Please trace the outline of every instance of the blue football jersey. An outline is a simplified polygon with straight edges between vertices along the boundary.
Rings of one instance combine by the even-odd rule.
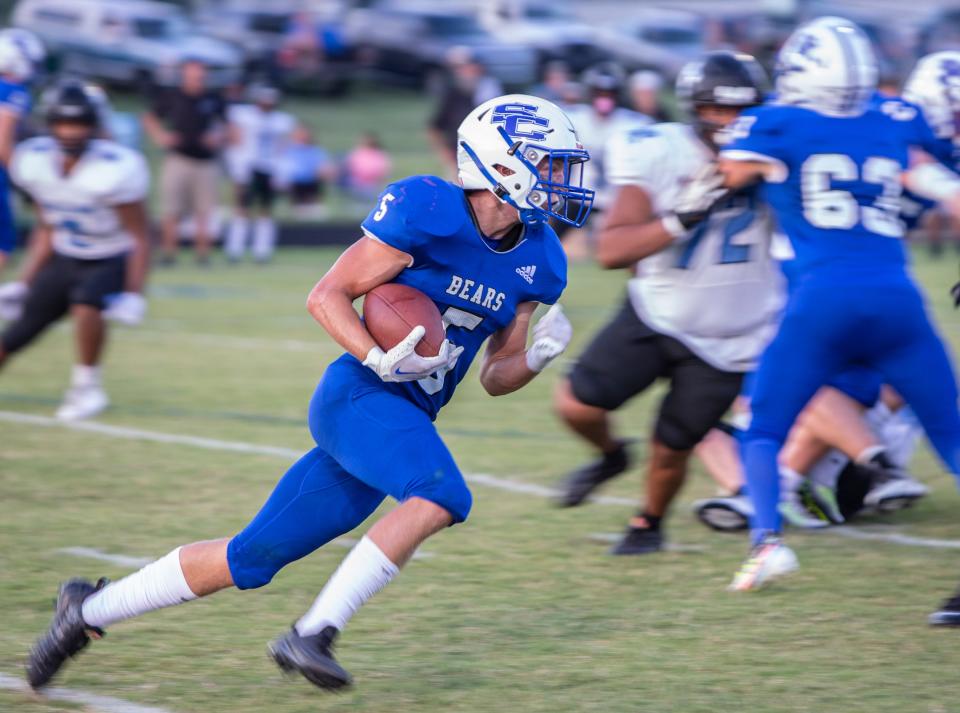
[[[510,250],[496,251],[497,241],[486,240],[476,226],[462,188],[435,176],[414,176],[389,185],[380,196],[377,206],[361,224],[365,235],[411,255],[413,263],[395,278],[394,282],[416,288],[432,299],[443,316],[449,341],[465,348],[453,370],[415,382],[383,384],[386,388],[395,389],[429,413],[432,419],[450,399],[486,339],[512,322],[519,304],[526,302],[555,304],[566,285],[566,256],[552,227],[544,223],[524,226],[520,240]],[[357,361],[349,354],[341,358]]]
[[[776,166],[775,175],[767,177],[764,194],[776,213],[781,228],[790,239],[796,256],[790,267],[798,276],[841,276],[845,282],[854,279],[871,279],[890,270],[902,272],[907,261],[902,241],[906,229],[901,214],[901,173],[908,165],[908,150],[914,146],[932,153],[943,149],[917,107],[898,98],[874,102],[868,110],[858,117],[831,117],[797,106],[768,104],[745,111],[731,129],[731,142],[724,147],[723,157],[771,162]]]
[[[24,85],[4,79],[0,79],[0,110],[9,111],[21,117],[25,115],[30,111],[31,103],[30,93]]]

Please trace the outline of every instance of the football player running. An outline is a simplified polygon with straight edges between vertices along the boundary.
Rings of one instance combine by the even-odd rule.
[[[10,163],[11,178],[36,204],[38,227],[17,284],[25,286],[20,315],[0,335],[0,366],[68,312],[75,326],[76,361],[70,386],[56,414],[59,419],[76,420],[95,416],[106,408],[110,400],[102,386],[100,365],[107,332],[105,318],[130,326],[141,323],[147,306],[142,293],[148,268],[149,248],[145,202],[149,185],[149,172],[143,155],[111,141],[97,139],[102,111],[97,99],[80,82],[66,81],[53,90],[45,115],[50,135],[33,138],[17,146]]]
[[[901,178],[910,165],[912,147],[936,152],[936,140],[917,107],[898,99],[875,100],[878,66],[868,39],[856,24],[842,18],[822,17],[795,31],[779,53],[775,102],[747,111],[731,130],[733,141],[724,147],[721,166],[731,187],[765,180],[765,194],[797,255],[791,264],[795,284],[777,335],[762,356],[752,393],[752,420],[744,438],[743,451],[748,490],[756,508],[752,552],[729,586],[733,590],[752,590],[798,568],[796,556],[780,539],[778,456],[791,424],[819,387],[848,368],[874,368],[910,405],[949,471],[960,475],[960,415],[957,410],[957,388],[950,359],[925,310],[924,298],[907,271],[900,212]]]
[[[631,267],[633,273],[626,298],[613,320],[595,337],[555,393],[556,410],[568,427],[601,453],[599,459],[568,475],[559,504],[569,507],[581,504],[598,486],[627,469],[629,460],[626,443],[614,434],[609,414],[659,379],[668,379],[671,386],[661,405],[650,446],[644,507],[630,522],[624,538],[611,552],[623,556],[660,550],[663,543],[660,523],[684,480],[691,451],[725,413],[739,393],[743,379],[774,332],[783,301],[782,276],[772,255],[772,215],[751,189],[726,196],[716,169],[717,135],[746,108],[761,103],[766,82],[758,63],[748,55],[716,51],[682,69],[676,89],[690,116],[690,124],[668,123],[635,129],[615,137],[608,147],[606,162],[608,180],[620,188],[599,235],[597,258],[608,269]]]
[[[112,585],[73,579],[61,586],[54,621],[30,654],[26,675],[34,688],[46,684],[66,660],[88,644],[88,635],[145,612],[186,602],[232,586],[245,590],[265,586],[281,568],[358,526],[390,495],[401,503],[375,523],[339,566],[308,611],[269,647],[280,668],[300,673],[317,686],[333,690],[349,684],[352,678],[332,657],[333,642],[360,606],[389,583],[425,538],[468,517],[473,499],[460,471],[432,423],[487,340],[480,370],[481,384],[494,397],[520,389],[564,351],[572,330],[556,302],[566,285],[566,259],[548,218],[581,226],[589,211],[593,193],[581,186],[582,164],[588,159],[567,116],[551,102],[526,95],[506,95],[486,102],[471,112],[459,127],[459,186],[434,176],[414,176],[389,185],[361,227],[365,236],[348,248],[309,294],[307,309],[347,352],[328,367],[310,403],[309,426],[317,445],[290,467],[253,521],[234,537],[186,545]],[[424,291],[443,313],[447,336],[437,357],[422,357],[413,350],[425,333],[419,325],[396,346],[384,352],[376,343],[353,308],[354,300],[388,281]],[[554,305],[537,323],[528,347],[530,320],[539,302]]]
[[[31,32],[19,29],[0,30],[0,270],[5,266],[16,243],[15,225],[12,207],[8,168],[17,140],[18,129],[21,121],[30,111],[31,99],[28,84],[46,55],[43,46]],[[3,303],[16,304],[27,293],[23,283],[11,283],[0,287],[0,319],[15,315],[15,307],[3,309]]]

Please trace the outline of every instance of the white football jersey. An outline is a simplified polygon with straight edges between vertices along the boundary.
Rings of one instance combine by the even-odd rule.
[[[604,167],[607,145],[611,138],[621,133],[650,124],[652,120],[646,115],[623,108],[616,108],[608,117],[600,117],[590,104],[577,104],[564,109],[576,129],[578,138],[590,155],[590,159],[584,166],[583,184],[596,192],[593,209],[602,210],[610,205],[615,192],[607,182]]]
[[[678,339],[702,359],[721,370],[739,372],[752,370],[766,345],[774,335],[785,299],[784,282],[777,262],[771,255],[774,226],[772,213],[763,201],[744,194],[715,209],[707,220],[692,229],[687,236],[637,263],[627,289],[639,318],[655,330]],[[671,211],[683,186],[714,157],[689,126],[680,123],[666,123],[625,131],[613,137],[606,150],[607,181],[613,186],[636,185],[647,193],[657,216]]]
[[[281,172],[289,138],[296,125],[296,120],[289,114],[275,110],[266,112],[254,105],[248,104],[233,105],[228,109],[227,116],[228,123],[236,130],[239,138],[237,143],[229,147],[227,157],[231,178],[238,183],[247,183],[253,170],[273,175]]]
[[[44,221],[53,228],[52,243],[56,253],[82,259],[100,259],[124,254],[133,248],[133,238],[123,227],[114,207],[146,199],[150,182],[148,166],[140,153],[111,141],[94,139],[68,176],[62,173],[63,156],[56,140],[46,135],[25,141],[16,147],[10,162],[10,175],[14,183],[27,193],[41,209]]]

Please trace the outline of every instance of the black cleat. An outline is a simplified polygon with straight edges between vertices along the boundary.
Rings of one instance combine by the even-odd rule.
[[[956,595],[945,601],[939,610],[929,615],[928,621],[931,626],[960,626],[960,591]]]
[[[663,536],[660,530],[643,527],[628,527],[622,540],[609,550],[611,555],[639,555],[657,552],[663,549],[664,541]]]
[[[37,689],[47,684],[56,675],[68,658],[74,657],[89,644],[91,631],[97,638],[104,636],[101,629],[87,625],[82,618],[82,605],[85,599],[106,585],[108,580],[101,578],[95,585],[84,579],[71,579],[61,585],[59,590],[54,617],[47,632],[35,643],[30,653],[26,666],[27,679],[32,688]]]
[[[872,458],[868,464],[860,466],[869,477],[870,487],[863,500],[864,507],[883,513],[893,512],[910,506],[917,500],[927,495],[930,491],[925,485],[916,480],[905,470],[893,464],[884,454],[880,453]]]
[[[281,669],[286,672],[297,671],[314,685],[327,690],[337,690],[352,684],[352,676],[334,660],[331,649],[339,632],[334,626],[327,626],[318,635],[302,636],[293,629],[273,641],[268,647],[269,654]]]
[[[574,507],[582,504],[594,490],[607,481],[619,475],[628,469],[630,465],[630,457],[626,442],[621,442],[616,450],[603,454],[601,458],[577,469],[568,475],[563,488],[563,493],[558,497],[557,504],[561,507]]]

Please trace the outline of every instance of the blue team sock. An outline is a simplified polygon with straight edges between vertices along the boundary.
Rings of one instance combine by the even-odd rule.
[[[768,535],[780,533],[781,527],[781,517],[779,512],[780,480],[777,459],[782,444],[771,438],[744,438],[742,452],[745,472],[750,495],[754,505],[755,515],[751,524],[752,530],[752,539],[755,544]]]

